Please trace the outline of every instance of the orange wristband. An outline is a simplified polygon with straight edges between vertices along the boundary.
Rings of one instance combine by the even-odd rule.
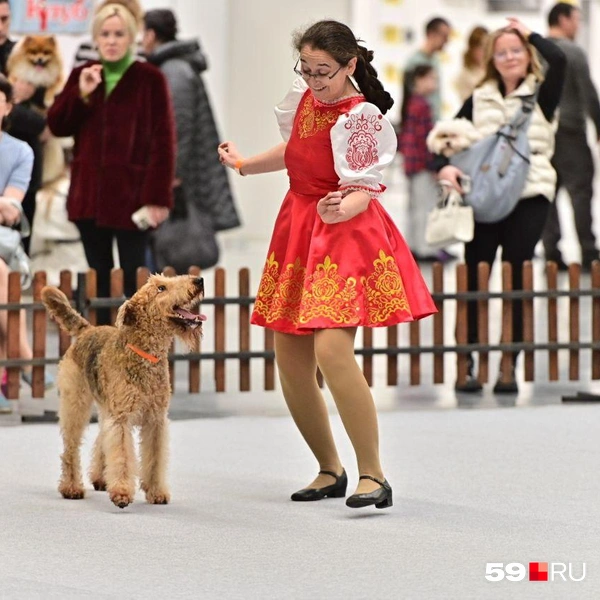
[[[240,159],[241,160],[236,161],[234,168],[236,171],[240,176],[244,176],[244,175],[241,171],[242,166],[244,161]]]

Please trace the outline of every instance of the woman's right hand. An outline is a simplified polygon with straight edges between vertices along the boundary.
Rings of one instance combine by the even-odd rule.
[[[219,144],[218,149],[219,159],[221,163],[230,168],[235,169],[237,163],[243,160],[242,156],[233,142],[226,141]]]
[[[438,180],[446,180],[451,183],[454,188],[461,194],[463,194],[463,190],[460,184],[459,178],[464,177],[464,173],[456,167],[452,165],[447,165],[439,171],[437,176]]]
[[[86,97],[93,93],[102,80],[102,64],[95,64],[83,69],[80,74],[79,81],[79,89],[82,97]]]
[[[9,227],[15,225],[20,221],[21,215],[21,211],[8,199],[4,197],[0,197],[0,224],[4,225]]]

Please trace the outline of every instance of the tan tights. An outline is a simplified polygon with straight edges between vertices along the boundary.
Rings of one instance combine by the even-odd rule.
[[[377,416],[371,391],[354,357],[354,340],[357,328],[321,329],[313,335],[299,336],[275,332],[275,352],[283,393],[290,412],[297,426],[318,462],[320,470],[329,470],[341,475],[342,467],[332,434],[326,404],[317,383],[316,372],[318,365],[332,394],[343,424],[355,450],[359,474],[371,475],[377,478],[384,478],[379,457],[379,442]],[[369,480],[360,480],[357,490],[360,494],[379,488],[377,484]],[[332,477],[320,474],[308,487],[321,487],[333,483]]]

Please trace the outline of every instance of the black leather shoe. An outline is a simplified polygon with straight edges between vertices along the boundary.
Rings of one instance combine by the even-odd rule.
[[[475,361],[471,353],[467,355],[467,374],[465,382],[463,384],[455,383],[455,392],[474,393],[480,392],[484,389],[482,385],[474,374],[475,368]]]
[[[344,469],[340,476],[330,471],[319,471],[319,474],[325,474],[334,477],[336,481],[334,484],[320,488],[304,488],[292,494],[291,499],[293,501],[315,501],[327,498],[341,498],[345,497],[348,480]]]
[[[368,479],[378,483],[381,487],[373,492],[360,494],[355,494],[346,499],[346,506],[353,508],[357,508],[369,506],[374,504],[376,508],[382,509],[393,506],[392,489],[387,480],[382,481],[369,475],[361,475],[358,479]]]
[[[502,382],[502,373],[499,373],[498,379],[493,389],[493,394],[518,394],[518,384],[516,380],[515,367],[513,366],[511,370],[510,378],[508,382]]]

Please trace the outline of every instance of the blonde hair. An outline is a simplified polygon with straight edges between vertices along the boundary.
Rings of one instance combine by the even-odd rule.
[[[92,22],[92,36],[94,41],[98,38],[101,29],[105,21],[111,17],[118,16],[123,22],[129,34],[132,46],[135,42],[138,31],[136,20],[131,12],[121,4],[117,3],[111,3],[105,5],[96,12]]]
[[[106,6],[110,4],[120,4],[130,11],[139,27],[140,27],[143,21],[144,12],[138,0],[104,0],[95,8],[94,14],[96,14],[102,9]]]
[[[514,34],[519,38],[528,54],[530,59],[527,72],[533,74],[540,84],[544,79],[544,73],[535,47],[529,43],[519,31],[513,28],[508,27],[497,30],[490,34],[487,40],[484,56],[485,74],[479,86],[489,80],[501,82],[502,78],[494,63],[494,47],[497,40],[502,36],[508,34]]]

